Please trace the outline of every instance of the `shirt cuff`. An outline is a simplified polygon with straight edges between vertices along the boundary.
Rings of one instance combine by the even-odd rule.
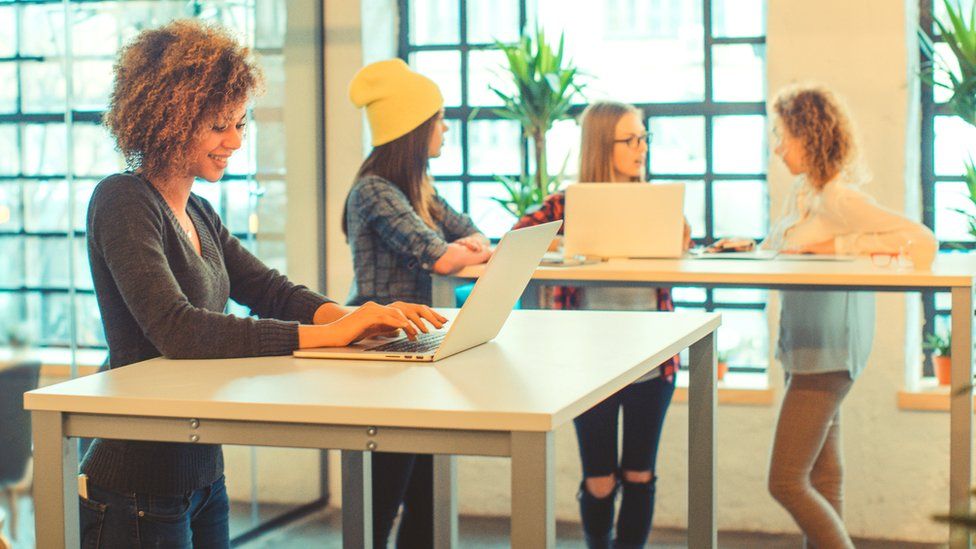
[[[419,256],[421,268],[426,271],[430,271],[433,269],[433,265],[447,252],[449,244],[448,243],[438,239],[430,242]]]

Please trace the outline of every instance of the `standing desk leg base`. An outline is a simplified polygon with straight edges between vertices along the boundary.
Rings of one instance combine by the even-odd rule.
[[[717,546],[715,476],[716,461],[715,444],[716,372],[716,349],[714,331],[691,346],[690,353],[688,401],[689,419],[689,477],[688,546],[697,549],[709,549]]]
[[[373,549],[373,538],[371,488],[371,452],[344,450],[341,452],[342,470],[342,536],[344,549]]]

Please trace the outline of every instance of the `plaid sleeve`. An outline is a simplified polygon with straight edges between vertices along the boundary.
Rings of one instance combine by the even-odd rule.
[[[451,242],[474,234],[481,233],[475,225],[469,216],[458,212],[449,205],[443,198],[438,195],[434,198],[441,210],[441,216],[440,223],[445,233],[446,241]]]
[[[536,210],[527,213],[518,220],[512,229],[519,229],[554,221],[562,220],[564,217],[564,193],[560,192],[549,196],[545,200]],[[564,225],[559,228],[559,234],[563,234]]]
[[[415,211],[405,195],[393,184],[383,179],[375,177],[367,177],[352,190],[350,198],[350,207],[360,212],[365,223],[373,228],[386,244],[398,253],[416,259],[424,270],[430,270],[435,262],[447,251],[448,244],[441,236],[426,224]]]

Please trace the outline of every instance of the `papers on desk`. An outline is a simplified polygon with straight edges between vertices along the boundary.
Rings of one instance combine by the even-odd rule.
[[[699,248],[694,250],[690,250],[685,257],[690,259],[741,260],[770,260],[781,256],[774,250],[757,250],[738,252],[729,251],[715,252],[708,252],[703,248]]]
[[[562,267],[570,267],[597,263],[601,262],[599,258],[590,258],[580,255],[573,256],[568,258],[564,256],[562,252],[554,251],[545,253],[540,263],[541,266]]]

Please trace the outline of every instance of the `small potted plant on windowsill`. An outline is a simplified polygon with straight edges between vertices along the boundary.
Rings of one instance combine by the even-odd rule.
[[[728,363],[730,356],[730,351],[724,350],[720,350],[717,354],[717,380],[722,381],[728,371]]]
[[[925,334],[925,340],[922,348],[932,352],[932,358],[933,368],[939,385],[949,385],[951,382],[951,334],[944,338],[937,334],[933,333]]]

